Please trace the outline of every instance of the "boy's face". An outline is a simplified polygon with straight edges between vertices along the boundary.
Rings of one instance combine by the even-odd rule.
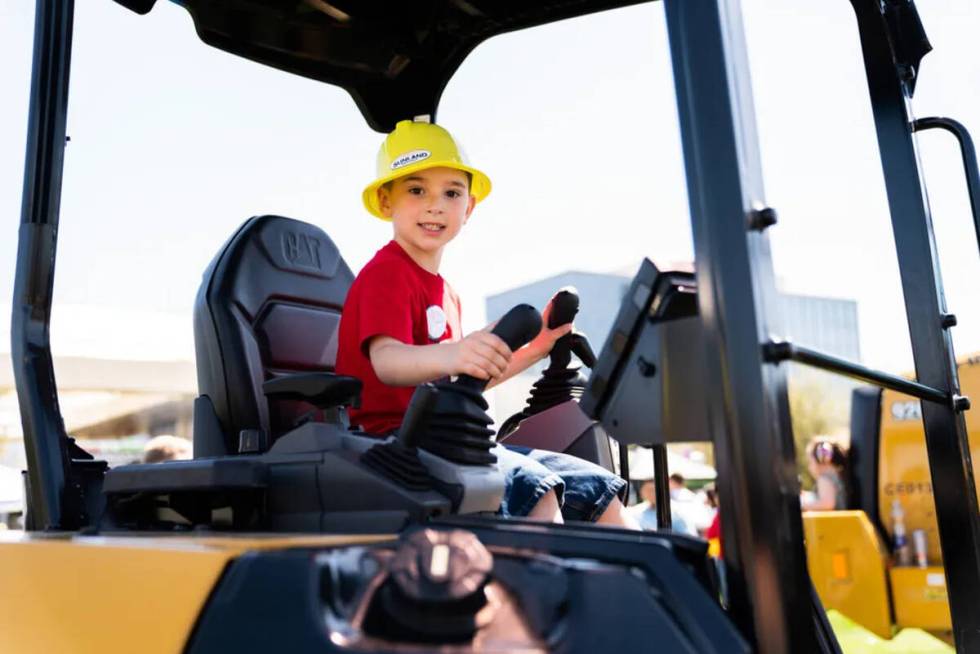
[[[379,190],[379,204],[382,214],[392,220],[396,240],[402,244],[426,253],[436,253],[457,235],[469,217],[475,205],[475,199],[469,192],[469,180],[464,172],[451,168],[439,167],[416,172],[393,181],[390,185]]]

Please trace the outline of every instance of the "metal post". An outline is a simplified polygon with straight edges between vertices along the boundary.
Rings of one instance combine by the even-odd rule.
[[[930,213],[920,173],[907,104],[908,70],[899,71],[892,48],[895,35],[890,33],[879,0],[851,0],[857,18],[897,252],[914,359],[917,381],[952,396],[958,392],[958,380],[950,335],[944,327],[945,303]],[[980,521],[970,450],[963,416],[948,403],[922,401],[922,413],[954,633],[958,652],[980,651]]]
[[[66,129],[67,102],[74,0],[37,0],[36,4],[32,83],[26,153],[22,211],[16,267],[11,330],[12,359],[29,469],[29,507],[31,524],[44,529],[63,528],[63,503],[68,467],[68,457],[64,426],[59,407],[49,343],[49,327]]]
[[[655,498],[656,502],[657,530],[672,530],[671,499],[669,491],[669,476],[666,445],[656,443],[652,448]]]
[[[778,331],[774,280],[766,228],[775,222],[775,213],[764,207],[762,178],[741,16],[738,0],[664,0],[684,151],[696,262],[699,309],[704,328],[708,410],[719,473],[718,487],[723,529],[722,541],[730,591],[730,610],[737,624],[760,653],[804,653],[821,651],[821,641],[816,632],[804,547],[798,483],[783,369],[763,361],[762,344]]]

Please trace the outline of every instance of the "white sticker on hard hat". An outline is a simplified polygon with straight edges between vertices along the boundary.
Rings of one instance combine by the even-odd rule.
[[[431,156],[431,152],[427,150],[414,150],[397,157],[390,165],[391,170],[396,170],[400,168],[428,158]]]
[[[432,305],[427,308],[426,312],[428,336],[433,340],[438,340],[443,336],[446,330],[447,322],[447,317],[441,306]]]

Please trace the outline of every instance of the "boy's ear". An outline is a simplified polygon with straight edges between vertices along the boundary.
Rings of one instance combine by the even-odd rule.
[[[381,214],[386,218],[391,218],[391,204],[390,189],[388,185],[384,185],[377,190],[378,203]]]
[[[476,202],[476,198],[471,193],[468,198],[468,203],[466,211],[463,222],[464,226],[469,218],[475,206]]]

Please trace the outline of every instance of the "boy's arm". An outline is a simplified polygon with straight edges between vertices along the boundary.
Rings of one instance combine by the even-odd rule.
[[[498,337],[486,331],[478,331],[457,342],[428,345],[408,345],[388,336],[376,336],[368,343],[368,355],[375,373],[381,382],[390,386],[413,386],[448,376],[465,374],[479,379],[490,380],[501,377],[505,372],[511,359],[511,352],[505,343]]]

